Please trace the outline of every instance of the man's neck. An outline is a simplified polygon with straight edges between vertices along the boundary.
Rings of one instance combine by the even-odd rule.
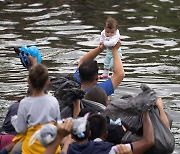
[[[97,83],[98,82],[90,82],[92,83],[88,82],[85,82],[81,84],[81,89],[84,90],[88,88],[90,88],[94,87]]]

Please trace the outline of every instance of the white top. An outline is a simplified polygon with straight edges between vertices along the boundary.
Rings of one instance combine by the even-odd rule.
[[[27,131],[28,127],[33,126],[39,124],[45,124],[51,122],[57,122],[57,120],[60,120],[60,111],[59,104],[56,98],[53,96],[46,94],[46,95],[35,97],[26,97],[22,100],[21,100],[18,111],[17,118],[11,118],[12,125],[15,127],[16,132],[20,133],[24,133]]]
[[[118,29],[117,28],[116,34],[114,36],[110,37],[106,37],[105,32],[105,31],[104,29],[101,33],[100,39],[100,42],[103,42],[106,47],[112,47],[116,45],[120,38],[120,34]]]
[[[116,154],[118,151],[116,145],[114,147],[113,145],[109,153],[107,154]],[[104,141],[100,138],[96,138],[95,140],[94,138],[94,142],[99,142]],[[125,144],[130,150],[131,148],[130,144]]]

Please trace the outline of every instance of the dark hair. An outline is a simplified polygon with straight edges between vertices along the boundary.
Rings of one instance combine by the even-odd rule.
[[[116,28],[117,29],[118,28],[118,24],[117,20],[111,17],[108,17],[105,23],[105,28],[110,28],[108,29]]]
[[[101,138],[103,134],[107,131],[107,120],[105,116],[98,114],[93,114],[95,115],[91,115],[88,119],[88,120],[90,124],[91,135],[89,139],[93,140],[97,138]]]
[[[78,116],[79,117],[85,117],[83,116],[87,113],[89,113],[89,115],[95,114],[99,112],[95,109],[97,108],[91,107],[84,107],[86,108],[82,108]]]
[[[84,97],[84,99],[90,100],[96,102],[100,103],[106,106],[107,106],[107,95],[105,91],[101,87],[95,86],[92,88],[87,92],[86,93]]]
[[[87,120],[86,128],[87,129],[83,132],[85,136],[80,138],[81,137],[79,137],[76,135],[72,133],[73,138],[77,141],[82,141],[86,139],[88,139],[88,138],[90,134],[90,126],[88,121]]]
[[[29,79],[31,83],[32,88],[34,88],[38,90],[42,90],[44,88],[46,81],[47,83],[48,77],[48,71],[46,67],[44,65],[40,64],[35,64],[37,65],[32,66],[29,71]]]
[[[98,68],[97,61],[92,60],[88,60],[84,62],[80,65],[79,70],[79,75],[82,82],[87,81],[93,81],[95,77],[96,74],[97,76],[98,72]]]

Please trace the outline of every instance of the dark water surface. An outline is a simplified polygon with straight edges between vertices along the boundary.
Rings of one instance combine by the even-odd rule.
[[[116,18],[119,23],[119,27],[122,38],[123,60],[126,76],[122,83],[112,97],[112,99],[120,97],[126,94],[130,94],[135,95],[141,91],[139,87],[141,83],[146,83],[157,92],[158,95],[162,97],[165,103],[166,110],[171,113],[174,119],[172,131],[175,136],[176,142],[176,148],[173,154],[180,153],[180,62],[180,0],[128,0],[124,1],[120,0],[76,0],[72,1],[54,0],[52,1],[42,0],[38,2],[34,0],[27,1],[19,0],[0,0],[0,105],[1,115],[0,113],[1,122],[4,117],[8,106],[18,99],[25,95],[27,88],[27,70],[21,64],[19,59],[13,51],[12,46],[33,45],[37,45],[43,56],[43,63],[48,67],[51,76],[61,73],[73,73],[77,65],[79,58],[91,49],[98,45],[100,32],[103,30],[103,25],[106,18],[110,15]],[[100,72],[102,72],[104,53],[97,58],[100,65]]]

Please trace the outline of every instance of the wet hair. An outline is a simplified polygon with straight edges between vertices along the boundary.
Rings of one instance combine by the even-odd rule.
[[[117,20],[111,17],[108,17],[106,21],[105,22],[105,28],[114,29],[112,28],[118,29],[118,24]]]
[[[84,99],[85,99],[96,102],[103,104],[105,106],[107,106],[107,95],[105,91],[101,87],[95,86],[92,88],[87,92],[86,93],[84,97]]]
[[[103,134],[107,131],[107,120],[105,116],[99,114],[95,114],[90,116],[89,116],[88,120],[90,125],[91,135],[89,139],[92,140],[96,139],[97,138],[101,138]]]
[[[90,126],[88,121],[87,120],[86,129],[83,133],[84,133],[84,137],[81,137],[81,138],[76,135],[72,133],[73,138],[77,141],[82,141],[88,139],[88,138],[90,134]]]
[[[79,75],[82,82],[87,81],[89,82],[94,81],[95,76],[98,75],[98,68],[97,61],[92,60],[88,60],[84,62],[80,65],[79,70]]]
[[[48,79],[48,71],[46,67],[44,65],[40,64],[35,64],[37,65],[32,66],[29,71],[29,79],[31,83],[32,88],[36,89],[37,90],[42,90],[44,87]]]

